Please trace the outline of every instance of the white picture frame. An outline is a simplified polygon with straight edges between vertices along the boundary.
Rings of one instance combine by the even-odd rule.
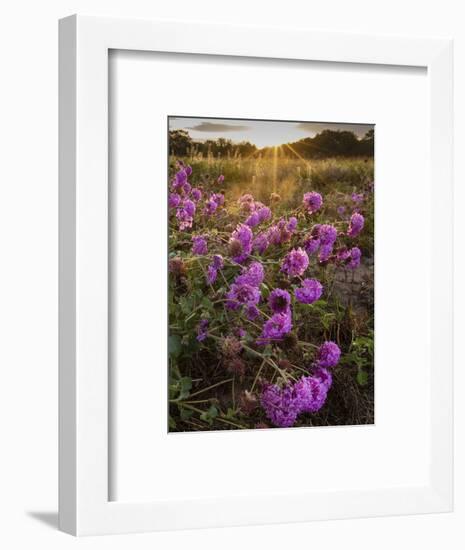
[[[59,513],[61,530],[76,535],[107,534],[204,527],[227,526],[451,511],[453,506],[452,371],[452,40],[369,36],[324,32],[218,25],[71,16],[60,21],[59,37],[60,133],[59,177],[60,181],[60,254],[59,419]],[[429,482],[421,486],[321,492],[317,496],[296,491],[264,497],[251,492],[245,497],[223,495],[221,499],[182,499],[147,502],[109,501],[108,276],[108,56],[111,49],[308,60],[329,62],[426,67],[429,91],[430,182],[441,188],[434,198],[435,225],[431,235],[430,303],[431,307],[430,437]]]

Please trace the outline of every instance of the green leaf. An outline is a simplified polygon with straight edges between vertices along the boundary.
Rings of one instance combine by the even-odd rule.
[[[169,398],[174,400],[178,392],[178,385],[176,384],[170,384],[169,387]]]
[[[270,290],[268,286],[264,283],[262,283],[261,286],[262,295],[265,300],[269,295],[270,294]]]
[[[173,417],[169,416],[169,429],[173,430],[176,429],[177,426],[175,420],[174,421]]]
[[[191,388],[192,388],[192,379],[189,377],[183,377],[179,380],[180,392],[178,399],[181,400],[185,399],[189,396]]]
[[[213,304],[210,299],[206,298],[208,297],[203,297],[201,303],[202,307],[203,307],[208,310],[212,310],[214,308]]]
[[[356,377],[357,381],[358,384],[362,386],[366,385],[368,381],[368,375],[365,371],[359,370]]]
[[[168,339],[168,343],[169,355],[175,357],[179,356],[181,352],[182,347],[181,344],[181,340],[180,336],[176,335],[170,335]]]
[[[190,419],[193,413],[193,411],[184,407],[179,407],[180,411],[180,416],[183,421]]]
[[[206,422],[211,425],[212,425],[213,421],[218,415],[218,409],[213,405],[211,405],[209,409],[205,411],[200,415],[200,419]]]

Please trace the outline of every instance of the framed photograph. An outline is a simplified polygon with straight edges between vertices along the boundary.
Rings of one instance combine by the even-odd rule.
[[[294,30],[73,16],[60,21],[60,529],[75,535],[102,534],[452,511],[452,42],[448,40],[373,36]]]

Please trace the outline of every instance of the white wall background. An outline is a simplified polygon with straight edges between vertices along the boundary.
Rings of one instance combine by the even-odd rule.
[[[464,256],[460,237],[465,232],[465,217],[462,212],[465,192],[461,184],[465,175],[462,159],[465,146],[465,26],[461,0],[350,0],[266,0],[232,0],[226,3],[215,0],[106,0],[10,0],[2,4],[0,21],[0,398],[0,546],[7,549],[26,548],[66,549],[71,548],[172,548],[195,549],[251,547],[255,545],[268,548],[317,547],[321,550],[342,546],[349,550],[404,548],[411,545],[427,550],[439,547],[451,550],[464,548],[465,541],[465,400],[461,397],[465,381],[462,365],[465,354],[461,347],[465,325]],[[456,154],[456,357],[456,510],[453,514],[358,520],[264,527],[191,531],[101,538],[74,539],[56,531],[57,475],[57,19],[75,12],[87,14],[152,18],[234,22],[371,33],[446,36],[455,38]]]

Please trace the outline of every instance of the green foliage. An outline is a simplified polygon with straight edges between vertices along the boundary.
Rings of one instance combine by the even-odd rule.
[[[210,425],[212,425],[214,420],[218,415],[218,409],[213,405],[211,405],[208,410],[200,414],[200,419],[206,422]]]
[[[357,368],[356,375],[356,379],[359,385],[363,386],[367,384],[369,380],[369,373],[372,374],[374,355],[374,342],[373,333],[371,330],[368,336],[361,336],[354,338],[348,351],[341,360],[341,364],[350,366],[355,365]]]

